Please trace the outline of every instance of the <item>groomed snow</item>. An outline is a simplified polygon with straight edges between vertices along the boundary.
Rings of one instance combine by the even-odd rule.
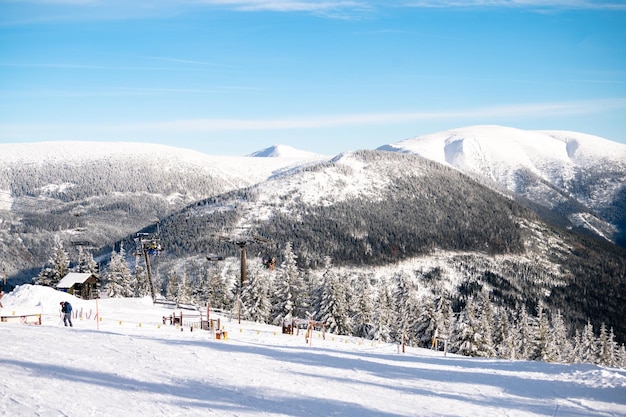
[[[97,304],[100,320],[95,319],[96,301],[84,301],[48,288],[25,285],[4,296],[2,315],[29,311],[42,313],[42,326],[0,322],[2,346],[0,381],[0,416],[359,416],[626,416],[626,371],[587,365],[566,365],[481,359],[453,356],[429,350],[408,348],[400,354],[396,345],[378,343],[355,338],[327,335],[325,341],[317,331],[308,345],[302,335],[283,335],[278,327],[237,321],[222,317],[221,323],[229,334],[228,339],[214,340],[208,331],[193,329],[193,312],[183,312],[183,327],[162,324],[162,317],[180,311],[152,305],[151,299],[100,299]],[[74,328],[63,327],[59,315],[60,300],[70,301],[83,318],[74,318]]]

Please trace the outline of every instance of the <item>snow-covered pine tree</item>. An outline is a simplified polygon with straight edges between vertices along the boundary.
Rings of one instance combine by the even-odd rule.
[[[534,332],[534,318],[529,315],[524,305],[520,303],[517,307],[517,320],[515,324],[517,339],[515,342],[516,354],[517,359],[529,360],[533,351],[535,330]]]
[[[598,345],[597,352],[597,364],[601,365],[614,367],[617,363],[617,345],[614,338],[613,328],[608,331],[605,324],[602,323],[597,341]]]
[[[178,287],[177,297],[178,303],[187,305],[192,304],[193,300],[192,295],[192,286],[188,274],[183,270],[182,279]]]
[[[393,300],[392,293],[387,282],[382,278],[378,284],[373,321],[374,321],[374,326],[373,339],[382,342],[388,342],[392,341],[391,335],[392,329],[396,322],[395,311],[393,305]]]
[[[609,347],[608,354],[609,352],[607,363],[603,364],[607,366],[614,367],[622,366],[619,356],[619,347],[616,341],[614,332],[613,327],[610,328],[608,341]]]
[[[217,266],[207,269],[206,276],[204,280],[202,293],[206,303],[207,303],[213,308],[228,310],[231,308],[232,300],[229,296],[228,287],[224,278],[220,275],[220,271]]]
[[[501,350],[499,357],[506,359],[511,359],[513,360],[521,358],[520,347],[521,349],[519,341],[522,339],[522,333],[521,328],[515,319],[515,312],[513,312],[505,319],[509,320],[507,327],[507,332],[506,336],[504,340],[504,345]]]
[[[582,362],[592,364],[597,362],[597,341],[594,334],[593,325],[588,321],[583,330],[581,336],[581,354]]]
[[[120,246],[120,251],[112,253],[111,260],[105,274],[106,286],[107,291],[110,297],[118,298],[125,297],[134,297],[134,289],[131,285],[133,277],[127,264],[125,258],[125,252],[122,244]]]
[[[572,345],[568,337],[568,333],[561,312],[558,310],[552,314],[551,327],[549,334],[549,345],[548,343],[549,355],[553,361],[561,363],[567,362],[572,350]]]
[[[144,268],[140,265],[136,265],[134,274],[136,283],[135,294],[136,297],[142,297],[150,295],[151,291],[149,285],[147,273]]]
[[[417,303],[416,298],[417,286],[405,272],[401,271],[394,276],[395,287],[393,297],[396,309],[396,322],[394,325],[391,336],[395,342],[411,345],[414,337],[415,322],[417,315],[417,311],[416,307]]]
[[[321,298],[319,289],[321,285],[321,281],[318,275],[309,269],[306,269],[302,275],[302,280],[303,286],[299,297],[300,301],[298,305],[298,310],[296,311],[297,317],[305,317],[309,319],[314,319],[319,308],[319,301]],[[274,281],[270,280],[270,286]]]
[[[488,291],[484,289],[480,293],[478,301],[478,305],[480,328],[480,337],[481,345],[480,356],[491,357],[495,356],[495,348],[493,339],[493,335],[495,330],[495,316],[493,306],[490,300]]]
[[[349,308],[347,301],[347,288],[346,284],[347,278],[344,276],[340,276],[334,271],[330,262],[329,258],[326,258],[326,262],[322,285],[322,296],[320,304],[319,319],[325,323],[329,332],[340,335],[347,335],[351,334],[350,318],[348,314]]]
[[[616,366],[624,368],[626,368],[626,347],[623,343],[619,348],[617,352],[617,364]]]
[[[242,315],[244,319],[260,323],[268,323],[271,311],[271,304],[269,291],[270,289],[270,279],[269,272],[265,269],[257,267],[252,274],[248,275],[248,279],[245,284],[242,293]]]
[[[177,274],[176,272],[169,273],[167,276],[166,296],[167,300],[169,300],[178,303],[179,286]]]
[[[488,356],[482,338],[481,324],[477,312],[477,303],[473,296],[469,296],[467,300],[465,307],[461,312],[458,318],[452,345],[455,352],[461,355],[468,356]]]
[[[436,308],[432,293],[428,292],[423,294],[419,301],[418,314],[415,324],[414,332],[417,346],[431,349],[436,330],[438,337]]]
[[[547,362],[552,362],[557,359],[551,355],[551,351],[549,348],[549,341],[550,323],[546,314],[543,300],[540,300],[537,305],[537,316],[536,325],[534,328],[534,336],[532,342],[532,347],[529,359]]]
[[[272,322],[277,325],[281,325],[284,320],[289,320],[293,318],[296,311],[302,314],[303,307],[300,302],[299,297],[303,285],[300,276],[300,272],[297,266],[297,257],[293,251],[292,242],[287,242],[284,249],[283,254],[284,259],[278,272],[278,276],[274,288],[274,294],[272,302],[273,319]]]
[[[436,328],[439,342],[445,342],[446,340],[450,341],[454,328],[454,314],[450,300],[445,294],[440,294],[436,304]]]
[[[354,285],[356,302],[354,306],[354,313],[351,320],[353,326],[352,335],[368,339],[372,339],[374,331],[374,313],[373,298],[371,286],[369,279],[365,278],[354,280]]]
[[[509,316],[507,310],[503,308],[498,308],[494,314],[495,324],[493,335],[493,340],[495,351],[495,356],[501,358],[511,358],[511,349],[514,349],[513,342],[509,339],[510,325]]]
[[[69,271],[70,260],[68,254],[63,247],[63,243],[59,236],[55,234],[53,252],[46,265],[40,272],[38,276],[34,278],[34,283],[37,285],[55,287],[58,283]]]
[[[580,331],[576,328],[572,344],[574,345],[568,357],[568,363],[583,363],[583,348],[582,335]]]
[[[78,260],[74,268],[73,267],[74,272],[85,273],[98,274],[98,266],[93,257],[93,255],[90,250],[85,250],[82,246],[78,246]]]

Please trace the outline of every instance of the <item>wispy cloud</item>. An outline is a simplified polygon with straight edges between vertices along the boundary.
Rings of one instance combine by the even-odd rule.
[[[217,6],[226,8],[237,11],[248,12],[270,12],[293,13],[306,13],[326,18],[341,19],[351,19],[360,18],[371,13],[376,10],[372,0],[191,0],[192,4],[208,6]]]
[[[127,2],[123,0],[0,0],[0,4],[5,3],[19,3],[46,6],[87,6],[91,9],[119,9],[120,13],[109,15],[110,18],[124,18],[128,16],[134,16],[143,10],[147,13],[153,13],[159,10],[187,10],[194,7],[218,7],[230,10],[246,12],[300,12],[329,17],[349,17],[369,12],[376,9],[375,3],[380,0],[182,0],[171,0],[132,2]]]
[[[351,114],[339,115],[295,117],[268,119],[239,119],[235,118],[205,119],[194,119],[118,124],[96,125],[67,124],[35,125],[0,124],[0,139],[6,139],[31,136],[41,133],[49,134],[53,132],[94,133],[125,133],[132,134],[157,132],[161,133],[174,132],[181,134],[189,133],[266,130],[305,129],[313,129],[390,124],[423,121],[448,121],[452,124],[459,120],[476,119],[521,118],[592,114],[615,109],[626,108],[626,98],[615,99],[548,103],[533,103],[453,110],[449,111],[378,113]]]
[[[70,69],[102,70],[131,70],[142,71],[165,70],[179,70],[179,67],[131,66],[94,65],[82,64],[58,63],[0,63],[0,67],[10,67],[33,68]]]
[[[201,119],[169,121],[153,123],[142,123],[117,126],[118,129],[143,130],[205,131],[256,130],[304,129],[319,128],[329,128],[362,125],[372,125],[401,123],[428,120],[452,120],[474,118],[531,117],[557,115],[591,114],[607,110],[626,107],[626,97],[617,99],[551,103],[534,103],[515,105],[508,105],[447,111],[421,112],[373,113],[328,116],[315,116],[295,118],[267,119]]]
[[[408,0],[403,5],[407,7],[442,8],[508,7],[515,8],[554,9],[570,9],[593,10],[619,10],[626,11],[626,3],[621,0]]]

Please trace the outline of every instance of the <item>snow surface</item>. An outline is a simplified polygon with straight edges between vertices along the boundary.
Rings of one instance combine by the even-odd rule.
[[[0,144],[0,166],[30,165],[42,166],[46,164],[63,162],[68,165],[77,165],[95,161],[109,161],[122,160],[135,162],[139,166],[152,166],[162,170],[171,169],[181,171],[183,167],[198,169],[217,176],[223,173],[229,178],[239,178],[248,184],[264,181],[276,173],[294,166],[329,159],[329,157],[293,149],[289,153],[286,147],[281,147],[284,151],[272,158],[255,158],[243,156],[208,155],[198,151],[157,144],[126,142],[53,141],[19,144]],[[73,186],[73,184],[49,184],[44,191],[57,191]],[[0,196],[7,191],[0,190]]]
[[[193,312],[184,311],[183,327],[162,324],[162,316],[180,311],[153,305],[150,299],[121,299],[81,300],[46,287],[25,285],[4,296],[2,315],[36,310],[42,314],[43,326],[0,322],[2,346],[0,381],[0,416],[336,416],[626,416],[626,370],[586,365],[567,365],[460,357],[429,350],[408,348],[401,354],[397,346],[353,338],[315,333],[308,345],[302,335],[283,335],[278,327],[221,318],[221,323],[229,335],[227,340],[212,338],[210,332],[193,328]],[[70,301],[82,318],[74,318],[74,328],[62,327],[58,305],[61,300]],[[96,308],[101,320],[95,320]]]
[[[566,131],[534,131],[498,126],[473,126],[449,130],[407,139],[394,144],[383,146],[378,149],[415,153],[438,162],[449,165],[463,171],[484,175],[512,190],[516,190],[516,181],[514,171],[523,168],[552,183],[558,183],[573,176],[577,167],[588,167],[606,164],[615,164],[626,165],[626,145],[604,139],[596,136]]]

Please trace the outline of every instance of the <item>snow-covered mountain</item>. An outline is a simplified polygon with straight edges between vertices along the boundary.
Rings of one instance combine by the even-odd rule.
[[[27,144],[0,144],[0,248],[9,255],[2,260],[9,276],[32,267],[40,270],[46,248],[50,245],[52,234],[61,234],[67,242],[74,240],[89,241],[96,247],[102,247],[155,222],[173,212],[201,199],[255,184],[293,167],[319,160],[324,157],[292,151],[288,156],[268,158],[213,156],[190,150],[161,145],[123,142],[43,142]]]
[[[254,152],[246,156],[255,157],[275,157],[286,158],[309,159],[321,159],[325,156],[315,153],[301,150],[285,145],[276,144],[267,148]]]
[[[7,144],[0,148],[0,187],[6,206],[0,213],[0,248],[4,254],[3,265],[10,277],[19,272],[26,281],[39,273],[50,255],[53,235],[60,235],[67,242],[87,240],[105,252],[125,238],[124,247],[132,251],[134,233],[160,220],[162,251],[160,271],[197,277],[207,253],[237,250],[214,238],[216,230],[251,229],[272,241],[265,250],[278,257],[287,242],[292,242],[302,269],[321,269],[327,256],[339,267],[360,269],[361,276],[369,276],[374,268],[385,268],[388,275],[401,268],[407,273],[420,275],[426,289],[445,287],[459,303],[482,288],[490,289],[499,302],[510,305],[520,302],[530,306],[547,297],[551,308],[566,311],[572,323],[584,323],[590,317],[597,327],[602,322],[614,327],[619,340],[626,339],[626,325],[622,320],[626,302],[619,289],[625,279],[622,266],[626,257],[612,245],[581,239],[539,221],[529,210],[450,167],[407,152],[360,151],[343,153],[334,158],[236,157],[214,157],[158,146],[112,144],[99,146],[59,145],[41,153],[36,145],[26,152]],[[600,305],[594,301],[618,293]],[[75,260],[77,248],[71,248],[70,257]],[[189,264],[195,270],[182,271]]]
[[[215,230],[235,231],[252,229],[254,234],[269,239],[270,243],[250,248],[250,255],[280,257],[287,242],[292,244],[300,269],[323,270],[327,258],[335,268],[343,268],[351,274],[376,280],[403,272],[418,277],[420,289],[426,292],[444,291],[461,304],[465,298],[482,288],[491,291],[492,300],[509,307],[519,304],[534,305],[542,300],[553,311],[561,310],[571,323],[584,324],[589,317],[598,326],[600,316],[621,337],[626,337],[626,328],[621,315],[626,312],[626,294],[621,294],[618,289],[624,282],[622,265],[626,265],[626,254],[614,245],[564,232],[543,222],[529,209],[473,180],[459,171],[416,155],[395,152],[359,151],[343,153],[329,161],[289,171],[248,188],[202,201],[166,218],[162,223],[161,240],[163,246],[176,251],[176,262],[166,266],[161,258],[161,273],[193,275],[193,271],[180,267],[182,257],[187,257],[186,265],[191,265],[208,253],[219,252],[227,256],[238,256],[238,248],[223,243],[215,234]],[[251,260],[249,265],[259,264],[260,260]],[[601,306],[593,301],[603,299]]]
[[[380,150],[413,153],[453,167],[482,180],[495,188],[505,189],[551,211],[567,218],[571,227],[585,228],[597,235],[612,241],[624,242],[626,231],[626,146],[595,136],[575,132],[559,131],[531,131],[499,126],[472,126],[411,138],[394,144],[382,146]]]

